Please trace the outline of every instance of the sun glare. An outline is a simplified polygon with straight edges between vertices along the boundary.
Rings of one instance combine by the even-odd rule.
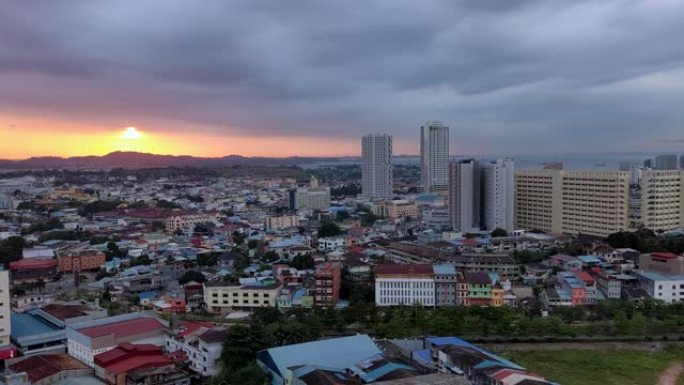
[[[125,139],[138,139],[142,138],[142,134],[138,131],[136,127],[127,127],[125,131],[123,132],[122,137]]]

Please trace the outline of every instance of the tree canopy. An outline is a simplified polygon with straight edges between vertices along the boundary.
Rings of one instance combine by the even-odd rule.
[[[317,233],[319,238],[329,237],[338,235],[342,233],[342,231],[338,225],[333,222],[328,221],[321,224],[321,225],[318,229],[318,233]]]

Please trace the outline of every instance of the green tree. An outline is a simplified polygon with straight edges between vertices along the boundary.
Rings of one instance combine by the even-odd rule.
[[[350,215],[348,211],[345,210],[341,210],[336,213],[336,221],[341,222],[342,222],[347,219],[350,218]]]
[[[10,263],[18,260],[21,258],[23,249],[26,245],[26,242],[23,237],[17,236],[12,236],[0,242],[0,263],[4,264],[6,269]]]
[[[268,347],[263,328],[258,325],[250,325],[236,324],[229,329],[223,344],[223,348],[220,360],[224,370],[228,373],[234,373],[254,362],[255,358],[255,354],[259,351]]]
[[[629,334],[634,335],[640,336],[645,334],[648,325],[648,321],[644,315],[640,313],[636,313],[629,322],[629,329],[628,327]]]
[[[292,268],[293,267],[299,270],[313,269],[315,265],[313,258],[310,254],[305,254],[307,255],[299,255],[294,258],[290,264]]]
[[[278,254],[276,252],[272,251],[268,251],[263,255],[262,259],[264,262],[271,263],[277,261],[279,258]]]
[[[268,379],[262,369],[253,361],[246,366],[232,373],[225,370],[222,371],[218,374],[212,377],[209,383],[211,385],[266,385],[269,383]]]
[[[339,226],[333,222],[328,221],[321,224],[321,225],[318,229],[318,230],[317,234],[318,238],[322,238],[334,236],[341,234],[342,232]]]
[[[205,276],[203,274],[196,270],[188,270],[183,274],[179,280],[180,285],[181,284],[185,284],[192,281],[196,282],[201,283],[205,282],[206,280]]]
[[[150,227],[152,232],[162,231],[166,229],[165,225],[162,221],[156,220],[152,222]]]
[[[505,237],[508,235],[507,231],[501,228],[497,228],[493,230],[491,234],[492,237]]]

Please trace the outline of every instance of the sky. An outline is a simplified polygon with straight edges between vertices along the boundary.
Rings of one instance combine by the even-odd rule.
[[[3,0],[0,4],[0,158],[16,159],[42,155],[99,155],[118,150],[205,156],[241,155],[278,156],[359,155],[361,135],[386,132],[394,136],[394,154],[417,154],[419,126],[429,120],[439,120],[450,126],[452,154],[537,154],[665,151],[684,154],[684,0],[367,0],[358,2],[307,0],[116,0],[55,0],[47,1]],[[124,137],[130,126],[138,128],[135,138]]]

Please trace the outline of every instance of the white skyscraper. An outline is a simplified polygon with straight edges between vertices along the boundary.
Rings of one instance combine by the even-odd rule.
[[[362,196],[373,199],[391,197],[393,192],[393,176],[392,153],[392,136],[385,134],[373,134],[362,137]]]
[[[420,141],[422,184],[425,192],[443,192],[447,191],[449,180],[449,127],[438,121],[428,122],[421,127],[421,137]]]
[[[499,159],[494,162],[484,164],[481,166],[482,170],[482,227],[489,231],[500,228],[510,232],[514,231],[515,199],[515,165],[513,160],[509,158]]]
[[[0,349],[6,348],[10,343],[11,326],[10,317],[10,285],[9,272],[3,268],[0,268]]]
[[[452,226],[455,231],[468,232],[480,230],[480,172],[479,163],[475,160],[471,159],[452,161],[449,166],[449,209]]]

